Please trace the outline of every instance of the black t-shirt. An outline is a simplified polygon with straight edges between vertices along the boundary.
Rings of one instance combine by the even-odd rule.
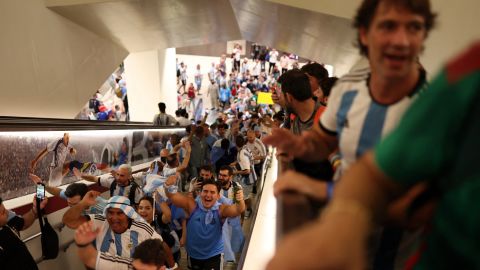
[[[17,232],[23,228],[24,222],[23,217],[16,216],[8,221],[7,225],[0,227],[0,268],[5,269],[28,270],[34,269],[38,269],[38,268],[33,258],[29,252],[26,246],[20,238]]]

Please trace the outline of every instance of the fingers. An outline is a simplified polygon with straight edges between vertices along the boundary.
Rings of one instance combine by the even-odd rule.
[[[36,184],[38,184],[43,183],[42,179],[36,175],[32,173],[30,173],[29,176],[30,180],[31,180]]]
[[[242,190],[238,190],[236,194],[236,196],[235,196],[237,201],[243,201],[244,197],[243,195],[243,191]]]
[[[81,178],[81,173],[78,169],[74,167],[72,171],[73,173],[77,178]]]
[[[46,197],[41,201],[40,205],[40,209],[44,209],[46,206],[48,202],[48,198]]]

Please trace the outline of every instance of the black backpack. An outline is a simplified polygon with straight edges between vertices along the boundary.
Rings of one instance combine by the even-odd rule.
[[[138,188],[139,188],[138,184],[135,181],[131,180],[130,179],[130,183],[131,187],[129,191],[128,199],[130,200],[130,205],[133,206],[135,205],[135,193],[137,189]],[[112,197],[117,185],[116,181],[113,181],[110,187],[110,197]]]
[[[59,239],[57,234],[51,225],[50,225],[46,216],[42,216],[42,212],[39,206],[41,201],[37,201],[37,209],[38,217],[40,225],[41,233],[41,237],[42,255],[44,260],[54,259],[57,258],[59,251]]]

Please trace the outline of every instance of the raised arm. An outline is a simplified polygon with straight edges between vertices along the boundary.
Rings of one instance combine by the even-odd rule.
[[[83,214],[84,210],[85,210],[92,206],[96,204],[96,199],[101,193],[94,191],[88,191],[80,202],[66,211],[63,217],[62,222],[70,228],[75,229],[80,225],[89,220]]]
[[[271,145],[277,148],[277,153],[287,155],[289,159],[298,158],[311,161],[319,161],[327,159],[332,152],[335,151],[338,145],[338,140],[336,136],[328,134],[320,128],[319,124],[315,124],[312,130],[303,132],[299,137],[288,130],[279,128],[272,129],[272,135],[266,137],[262,140],[266,145]]]
[[[35,159],[31,161],[30,166],[30,173],[34,173],[34,171],[38,162],[39,161],[48,154],[48,151],[46,147],[35,157]]]
[[[99,176],[95,176],[81,173],[77,168],[73,168],[73,172],[76,177],[79,178],[83,179],[90,182],[98,183],[98,182],[100,178]]]
[[[90,220],[89,222],[85,222],[79,225],[74,236],[76,246],[77,245],[78,249],[77,253],[81,261],[89,268],[93,269],[96,267],[96,263],[98,255],[98,252],[91,243],[94,241],[100,230],[100,228],[96,228],[96,230],[93,230],[93,224]]]
[[[60,196],[62,190],[60,188],[56,187],[49,186],[45,184],[45,189],[51,194],[55,196]],[[38,185],[39,184],[44,183],[42,179],[36,175],[31,173],[30,172],[29,177],[34,183]]]
[[[245,209],[245,204],[243,196],[243,192],[240,188],[236,193],[235,195],[236,203],[231,205],[223,205],[223,203],[220,207],[220,213],[222,218],[233,217],[239,216]]]
[[[191,148],[190,143],[189,141],[185,141],[183,144],[183,146],[185,149],[185,154],[184,159],[182,163],[178,168],[177,166],[177,172],[182,172],[186,170],[188,166],[190,158],[191,152]]]
[[[171,221],[171,211],[167,203],[165,202],[160,202],[159,204],[162,212],[162,214],[161,218],[163,223],[166,224],[170,223]]]
[[[195,208],[195,203],[194,199],[180,193],[178,193],[175,184],[177,177],[176,175],[171,175],[167,180],[164,187],[165,187],[165,192],[167,196],[172,202],[175,206],[185,209],[188,213],[192,213]]]

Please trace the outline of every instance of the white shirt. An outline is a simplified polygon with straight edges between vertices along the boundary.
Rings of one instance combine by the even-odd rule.
[[[110,189],[110,188],[112,184],[115,179],[111,174],[100,175],[98,182],[100,186],[106,187]],[[115,190],[114,191],[112,196],[123,196],[128,198],[129,196],[132,185],[130,185],[123,187],[119,185],[117,185]],[[135,190],[135,201],[134,203],[138,204],[140,199],[143,195],[142,189],[139,187]]]
[[[259,138],[255,138],[255,142],[251,143],[247,141],[246,146],[250,151],[253,155],[253,157],[258,156],[266,156],[266,149],[264,145]],[[261,163],[261,160],[254,160],[254,164],[257,164]]]
[[[270,57],[269,62],[274,63],[278,62],[277,61],[278,53],[278,51],[270,51]]]
[[[55,140],[51,142],[47,145],[47,152],[51,152],[55,151],[53,160],[52,161],[51,165],[52,167],[63,166],[67,156],[72,148],[70,145],[65,146],[65,145],[61,139],[57,140]],[[55,147],[57,147],[56,151]]]

